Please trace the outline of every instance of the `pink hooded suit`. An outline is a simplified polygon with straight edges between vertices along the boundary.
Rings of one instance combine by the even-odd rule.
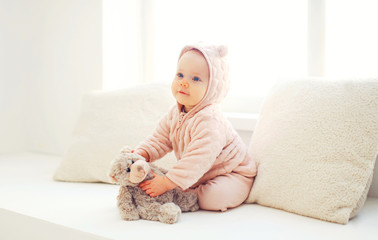
[[[184,190],[189,189],[198,193],[200,208],[210,210],[224,210],[240,205],[247,197],[250,191],[256,171],[256,166],[247,152],[246,146],[219,109],[219,103],[226,96],[229,87],[228,72],[228,67],[225,57],[227,53],[227,48],[223,46],[206,46],[199,44],[184,47],[179,58],[186,52],[194,49],[200,51],[207,61],[210,75],[208,87],[202,100],[186,114],[181,111],[182,105],[177,102],[160,121],[154,133],[137,147],[146,151],[150,157],[150,162],[158,159],[173,150],[179,162],[165,175]]]

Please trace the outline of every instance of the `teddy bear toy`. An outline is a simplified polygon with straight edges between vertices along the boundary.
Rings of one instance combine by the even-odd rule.
[[[119,184],[120,186],[117,205],[122,219],[127,220],[135,220],[142,219],[158,221],[171,224],[176,223],[181,213],[181,212],[196,211],[199,209],[197,195],[192,192],[186,192],[182,191],[178,188],[176,188],[156,197],[151,197],[144,192],[138,185],[143,181],[152,179],[153,177],[152,170],[155,174],[164,175],[166,171],[152,164],[146,162],[144,158],[136,153],[132,153],[130,147],[124,147],[116,158],[112,162],[109,174],[113,182]]]

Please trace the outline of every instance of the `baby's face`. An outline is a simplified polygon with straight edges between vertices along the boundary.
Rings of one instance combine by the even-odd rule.
[[[185,53],[180,59],[178,63],[176,75],[172,83],[171,88],[173,95],[180,104],[184,105],[186,113],[187,112],[200,102],[204,96],[206,92],[209,82],[209,71],[207,62],[201,53],[192,50]]]

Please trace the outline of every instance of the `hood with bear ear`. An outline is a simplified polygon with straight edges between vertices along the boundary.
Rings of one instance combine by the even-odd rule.
[[[228,92],[229,88],[229,78],[228,74],[229,70],[227,61],[226,56],[228,52],[228,48],[223,45],[215,46],[217,45],[206,45],[201,43],[197,43],[199,44],[188,45],[183,48],[180,54],[179,59],[187,52],[193,50],[197,50],[201,52],[207,62],[209,70],[209,83],[205,94],[202,100],[190,111],[189,110],[190,115],[194,114],[202,109],[207,106],[216,103],[220,103],[226,96]],[[182,105],[177,102],[179,111],[181,111]]]

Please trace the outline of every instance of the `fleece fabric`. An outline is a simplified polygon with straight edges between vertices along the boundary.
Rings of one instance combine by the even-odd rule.
[[[254,177],[256,174],[256,167],[255,163],[247,153],[247,148],[240,137],[232,127],[229,121],[225,119],[218,105],[226,95],[229,87],[228,66],[225,57],[227,53],[227,48],[223,46],[206,46],[202,44],[197,44],[184,47],[180,55],[180,57],[186,52],[195,49],[201,52],[205,58],[208,64],[210,74],[208,87],[204,97],[197,105],[184,115],[180,115],[182,106],[177,102],[160,121],[154,133],[137,147],[146,151],[149,155],[151,161],[158,159],[173,150],[178,161],[177,164],[165,175],[171,180],[184,190],[191,187],[195,187],[219,175],[225,174],[233,172],[248,177]]]
[[[251,155],[258,165],[258,174],[247,202],[281,209],[291,212],[332,222],[346,224],[350,218],[355,216],[364,203],[372,180],[374,167],[378,151],[378,79],[352,79],[338,80],[311,78],[310,79],[285,81],[275,87],[265,101],[261,111],[259,119],[251,140],[250,151]]]
[[[113,91],[96,91],[85,94],[82,101],[81,108],[81,112],[73,133],[70,145],[63,157],[60,166],[55,172],[54,179],[60,181],[85,182],[112,182],[108,175],[108,171],[112,161],[119,153],[122,147],[126,145],[131,146],[137,145],[141,141],[149,134],[153,131],[156,125],[156,120],[164,116],[166,109],[174,103],[169,86],[163,84],[153,83],[149,83],[125,89]],[[164,167],[168,167],[175,163],[173,154],[167,154],[157,165]]]

